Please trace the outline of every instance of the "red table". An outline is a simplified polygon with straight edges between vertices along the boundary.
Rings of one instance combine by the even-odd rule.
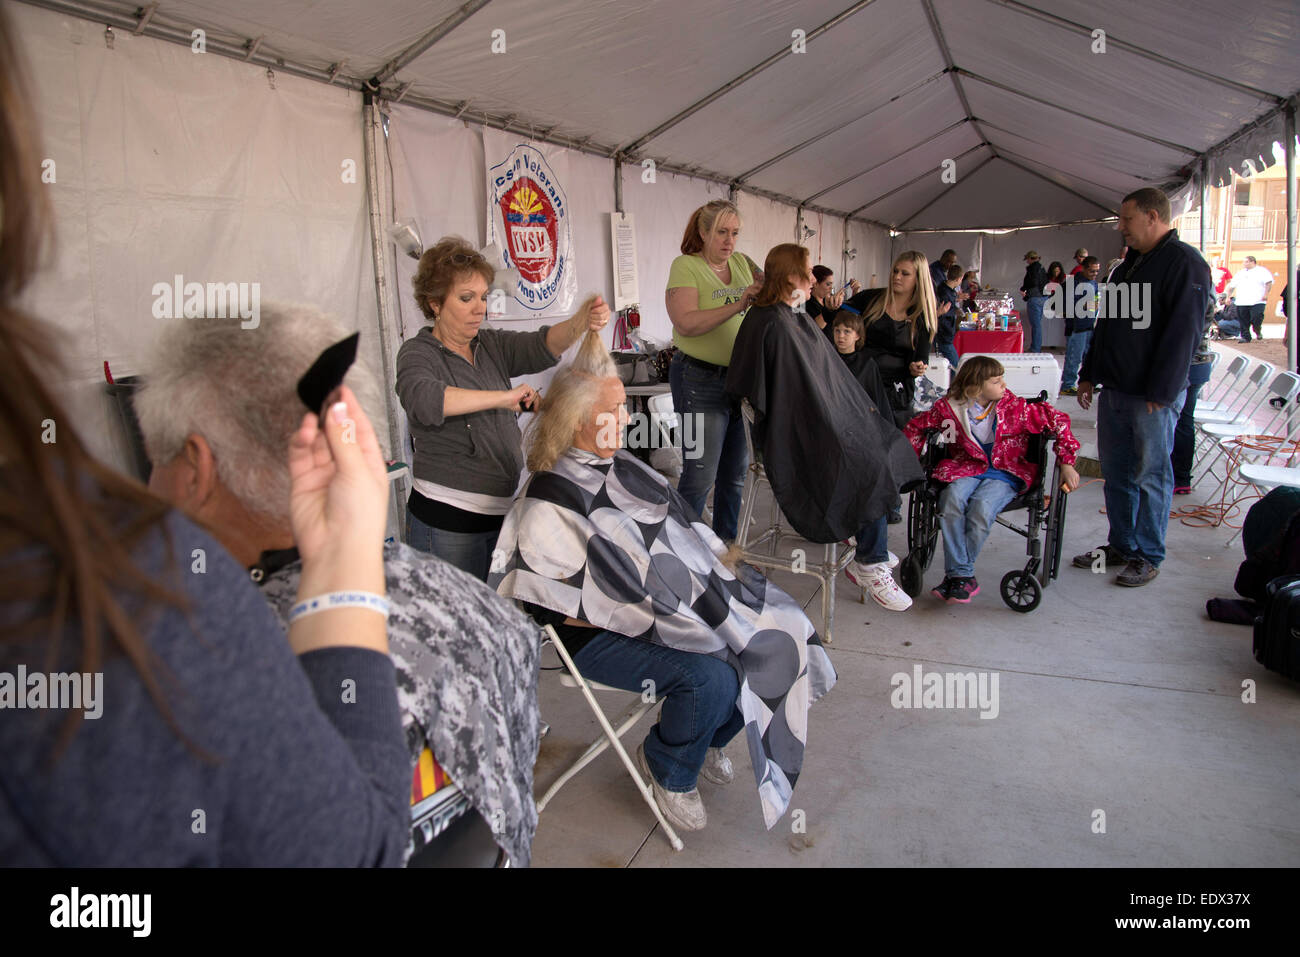
[[[999,330],[970,330],[958,331],[955,337],[954,346],[959,356],[969,353],[1023,353],[1023,335],[1020,327],[1013,327],[1005,331]]]

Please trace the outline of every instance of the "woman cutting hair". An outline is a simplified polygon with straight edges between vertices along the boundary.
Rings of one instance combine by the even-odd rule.
[[[412,490],[408,503],[407,542],[485,581],[500,525],[519,484],[523,464],[522,441],[517,422],[518,413],[535,407],[539,393],[530,385],[511,386],[511,378],[546,370],[587,330],[598,331],[609,321],[609,308],[598,295],[589,298],[569,320],[526,333],[481,328],[495,270],[471,245],[457,237],[445,237],[423,254],[413,284],[417,305],[432,324],[401,345],[396,362],[396,390],[405,411],[415,452]]]
[[[900,428],[911,419],[916,378],[924,374],[928,365],[931,345],[937,326],[937,308],[926,257],[919,251],[906,251],[893,262],[889,285],[884,288],[868,289],[851,298],[845,306],[861,313],[865,328],[863,349],[876,363],[890,395],[894,421]]]

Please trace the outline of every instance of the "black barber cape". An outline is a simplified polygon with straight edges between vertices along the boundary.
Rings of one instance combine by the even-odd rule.
[[[744,318],[733,349],[726,385],[727,392],[749,401],[755,411],[754,440],[763,457],[766,474],[785,517],[798,533],[814,543],[838,542],[858,534],[865,525],[888,513],[900,488],[924,477],[915,452],[900,430],[880,414],[862,386],[813,321],[784,304],[751,308]]]

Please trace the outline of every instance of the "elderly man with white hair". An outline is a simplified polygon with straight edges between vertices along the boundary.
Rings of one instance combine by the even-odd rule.
[[[134,400],[152,467],[150,488],[207,527],[245,568],[283,621],[287,620],[301,569],[291,535],[285,448],[305,411],[295,386],[324,350],[348,335],[347,330],[312,306],[263,304],[259,327],[245,330],[238,321],[208,318],[176,322],[164,332],[145,371],[145,384]],[[436,558],[398,543],[384,547],[390,652],[398,674],[398,693],[414,767],[427,745],[463,792],[516,865],[527,865],[537,817],[532,795],[532,771],[538,744],[537,674],[540,637],[537,627],[478,580]],[[344,379],[367,409],[382,411],[374,379],[355,365]]]

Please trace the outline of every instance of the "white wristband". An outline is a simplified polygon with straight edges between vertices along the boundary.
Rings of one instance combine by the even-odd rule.
[[[358,591],[341,591],[325,593],[303,601],[293,606],[289,611],[288,620],[290,624],[302,617],[331,609],[348,607],[363,608],[377,612],[387,618],[389,611],[389,603],[385,597],[370,592]]]

